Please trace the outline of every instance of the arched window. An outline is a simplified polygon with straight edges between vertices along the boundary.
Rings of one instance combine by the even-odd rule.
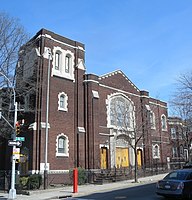
[[[75,59],[74,54],[73,52],[69,50],[63,49],[62,48],[58,46],[54,46],[53,51],[53,55],[52,63],[54,67],[52,69],[52,75],[62,77],[67,79],[74,80],[74,70],[75,66],[74,59]]]
[[[64,109],[65,107],[65,95],[63,94],[61,95],[60,96],[60,108]]]
[[[61,52],[60,51],[56,51],[55,56],[55,70],[60,70],[61,66]]]
[[[183,135],[181,131],[179,131],[178,136],[178,137],[181,141],[183,139]]]
[[[65,142],[66,144],[65,139],[66,141],[65,137],[62,136],[58,138],[58,153],[66,153]]]
[[[173,158],[178,157],[178,155],[177,146],[175,144],[172,148],[172,152]]]
[[[155,121],[155,116],[154,112],[150,111],[149,117],[150,115],[150,120],[151,128],[154,129],[156,128]]]
[[[176,139],[176,128],[172,127],[174,128],[171,128],[171,139]]]
[[[63,91],[62,93],[59,93],[58,96],[58,110],[65,111],[69,110],[68,109],[68,98],[67,93],[66,95]]]
[[[71,65],[71,55],[69,54],[67,54],[65,58],[65,73],[70,73]]]
[[[179,149],[180,153],[180,157],[183,157],[184,155],[184,149],[183,145],[180,145]]]
[[[166,130],[167,128],[166,120],[166,116],[164,114],[163,116],[162,114],[161,119],[162,130]]]
[[[118,95],[113,97],[110,99],[110,117],[109,122],[110,126],[118,127],[120,128],[124,128],[132,130],[133,129],[134,119],[134,111],[132,102],[126,98],[122,95]]]
[[[62,133],[61,134],[57,136],[56,143],[56,156],[69,156],[69,144],[68,137]]]
[[[159,146],[160,145],[156,144],[154,145],[153,146],[153,157],[154,159],[159,158],[160,158],[160,153]]]

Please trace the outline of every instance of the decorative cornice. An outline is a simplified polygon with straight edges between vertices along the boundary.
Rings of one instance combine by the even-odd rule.
[[[110,89],[117,91],[121,93],[125,93],[130,95],[140,97],[140,95],[132,93],[122,90],[112,87],[101,84],[99,84],[99,86]]]
[[[99,82],[98,81],[89,79],[90,80],[85,80],[82,82],[88,83],[86,82],[91,82],[99,84]]]
[[[168,109],[168,107],[166,106],[161,105],[161,104],[150,101],[149,102],[149,103],[160,107]]]
[[[85,52],[85,49],[81,48],[83,47],[70,45],[64,42],[62,42],[52,37],[51,35],[47,34],[42,34],[37,37],[38,38],[44,37],[52,40],[59,43],[67,46],[70,47],[77,49],[78,49]]]

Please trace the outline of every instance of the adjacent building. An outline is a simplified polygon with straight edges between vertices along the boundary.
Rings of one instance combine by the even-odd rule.
[[[180,118],[176,117],[169,117],[168,120],[169,129],[170,137],[170,149],[171,155],[170,160],[170,164],[173,165],[177,166],[178,165],[182,166],[184,164],[188,161],[190,161],[192,157],[192,134],[191,130],[188,129],[191,127],[185,125],[187,124]]]

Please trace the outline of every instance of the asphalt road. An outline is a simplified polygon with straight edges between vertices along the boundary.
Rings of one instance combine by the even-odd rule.
[[[109,192],[99,193],[92,194],[87,196],[84,196],[76,198],[72,198],[70,199],[79,200],[164,200],[164,198],[162,197],[157,196],[155,192],[155,183],[151,184],[149,184],[130,188],[122,189]]]

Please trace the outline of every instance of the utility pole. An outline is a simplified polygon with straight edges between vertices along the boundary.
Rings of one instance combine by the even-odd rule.
[[[45,139],[45,157],[44,174],[44,189],[47,189],[48,185],[48,146],[49,132],[48,127],[49,129],[49,104],[50,88],[50,62],[52,58],[51,50],[49,49],[47,49],[48,59],[47,77],[47,86],[46,103],[46,122]]]

